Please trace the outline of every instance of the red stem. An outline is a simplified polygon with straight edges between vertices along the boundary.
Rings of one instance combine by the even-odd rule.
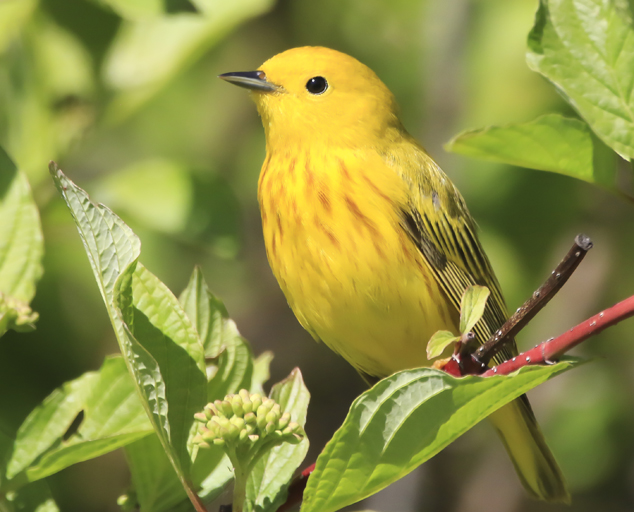
[[[584,321],[558,337],[546,341],[527,351],[488,370],[482,374],[483,378],[494,375],[505,375],[517,370],[523,366],[550,363],[557,360],[560,356],[588,338],[621,321],[634,315],[634,296],[630,297]]]

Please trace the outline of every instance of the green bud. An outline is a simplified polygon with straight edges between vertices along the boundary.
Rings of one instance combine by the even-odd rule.
[[[220,414],[218,410],[213,403],[208,403],[205,407],[205,412],[208,417],[210,420],[212,416]]]
[[[242,418],[234,416],[235,417],[231,418],[230,423],[234,425],[240,430],[244,428],[245,428],[246,424],[245,420]]]
[[[241,443],[243,441],[248,437],[249,433],[247,429],[242,429],[239,434],[239,439]]]
[[[225,444],[225,440],[221,438],[218,438],[213,440],[213,444],[219,446],[224,446]]]
[[[259,440],[259,436],[257,435],[249,435],[248,437],[250,441],[254,443],[258,441]]]
[[[233,440],[238,439],[239,436],[241,431],[241,428],[232,423],[230,423],[227,428],[226,430],[227,432],[225,436],[222,436],[227,440]]]
[[[268,423],[267,423],[264,430],[265,430],[266,434],[270,434],[276,430],[276,423],[274,422],[270,422]]]
[[[217,400],[213,403],[219,412],[226,416],[232,416],[233,414],[233,410],[230,403],[226,400],[220,401],[221,400]]]
[[[197,445],[201,448],[206,448],[204,449],[210,448],[211,445],[209,443],[205,442],[201,442]]]
[[[260,394],[259,393],[255,393],[250,396],[250,399],[253,405],[252,411],[257,411],[257,410],[262,403],[262,398]]]
[[[194,414],[194,418],[198,421],[202,423],[206,423],[207,422],[209,418],[207,416],[204,412],[201,412]]]
[[[201,436],[203,441],[206,442],[213,442],[216,438],[220,437],[218,431],[207,430],[203,432],[202,431]]]
[[[237,416],[241,417],[243,416],[245,412],[243,408],[243,405],[241,397],[237,395],[235,395],[231,400],[231,404],[233,413]]]
[[[252,412],[249,412],[244,415],[244,419],[246,423],[251,424],[256,424],[257,422],[257,418],[256,414]]]
[[[286,428],[290,422],[291,416],[289,412],[284,412],[278,422],[278,427],[281,431],[282,430]]]
[[[267,424],[268,423],[277,423],[277,422],[279,418],[279,414],[276,414],[276,412],[272,410],[266,415]]]
[[[257,427],[260,429],[266,428],[265,427],[267,423],[266,414],[262,415],[259,415],[258,413],[257,420]]]

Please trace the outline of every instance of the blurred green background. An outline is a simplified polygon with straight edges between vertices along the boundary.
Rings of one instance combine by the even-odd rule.
[[[266,264],[256,196],[257,175],[264,156],[264,136],[255,108],[244,91],[215,79],[222,72],[255,69],[270,56],[297,45],[324,45],[351,54],[374,69],[398,97],[404,123],[458,185],[481,229],[481,238],[504,289],[510,309],[515,309],[541,282],[567,250],[575,234],[585,231],[596,245],[569,283],[519,337],[523,349],[558,333],[634,292],[634,208],[590,185],[557,175],[470,160],[444,152],[441,145],[462,129],[530,120],[546,112],[573,114],[548,83],[524,65],[525,42],[537,5],[536,0],[321,0],[198,0],[199,13],[175,12],[191,5],[185,1],[0,0],[0,143],[29,177],[41,212],[46,246],[45,272],[32,307],[41,314],[35,333],[8,333],[0,342],[0,428],[12,435],[31,409],[59,384],[100,366],[105,355],[117,351],[117,344],[72,219],[48,177],[47,162],[54,158],[72,180],[119,214],[142,239],[142,262],[179,294],[195,264],[201,265],[208,283],[222,299],[256,353],[273,350],[272,383],[299,366],[313,395],[306,429],[311,440],[311,461],[341,422],[351,401],[365,388],[356,373],[328,349],[313,342],[296,321]],[[572,487],[574,510],[634,510],[634,348],[631,320],[609,330],[576,350],[595,361],[533,391],[530,396],[537,415]],[[386,512],[561,510],[565,508],[527,500],[498,439],[484,423],[402,481],[358,506]],[[68,469],[47,480],[63,511],[112,511],[130,481],[122,454],[118,452]],[[623,186],[631,186],[631,170],[622,164]]]

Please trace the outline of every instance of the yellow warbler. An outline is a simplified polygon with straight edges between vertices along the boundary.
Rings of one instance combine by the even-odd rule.
[[[457,332],[461,295],[472,284],[486,285],[492,291],[483,317],[474,330],[479,342],[484,342],[507,318],[505,304],[491,266],[477,238],[475,224],[459,192],[435,162],[401,125],[394,97],[373,71],[352,57],[327,48],[305,47],[286,51],[265,62],[257,71],[228,73],[219,77],[251,90],[266,132],[266,157],[260,174],[258,194],[269,263],[290,305],[302,326],[349,362],[370,383],[400,370],[430,365],[425,353],[428,340],[438,330]],[[538,499],[566,502],[570,499],[561,471],[547,446],[525,395],[490,416],[527,491]],[[502,356],[509,357],[518,352],[513,343]]]

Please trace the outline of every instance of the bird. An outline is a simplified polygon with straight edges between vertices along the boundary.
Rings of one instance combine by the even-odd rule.
[[[473,329],[479,343],[484,343],[508,318],[500,286],[478,238],[476,225],[459,191],[427,152],[403,127],[394,95],[371,69],[353,57],[332,49],[308,46],[289,49],[270,58],[255,71],[223,73],[219,78],[249,90],[262,120],[266,141],[266,154],[258,182],[258,199],[268,262],[297,320],[311,335],[348,361],[369,384],[405,369],[430,366],[425,350],[429,338],[439,330],[457,331],[461,297],[468,286],[485,285],[491,292],[482,318]],[[510,456],[520,480],[531,497],[552,502],[571,501],[563,475],[542,434],[525,394],[489,416]],[[497,363],[518,354],[514,340],[496,358]]]

